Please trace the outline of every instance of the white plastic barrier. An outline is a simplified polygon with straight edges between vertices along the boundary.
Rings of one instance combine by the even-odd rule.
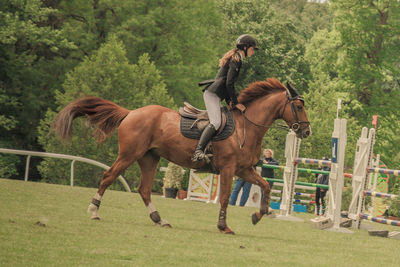
[[[190,173],[189,183],[188,185],[187,200],[192,200],[204,202],[208,203],[212,202],[213,203],[218,203],[219,199],[220,191],[220,182],[219,175],[208,173],[204,173],[198,174],[193,170],[191,168]],[[215,181],[214,182],[215,177],[217,179],[216,184],[216,190],[214,199],[212,198],[213,192],[213,188]]]

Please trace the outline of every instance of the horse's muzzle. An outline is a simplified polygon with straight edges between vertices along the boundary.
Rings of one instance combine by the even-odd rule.
[[[306,138],[311,135],[312,131],[311,132],[311,128],[310,126],[306,126],[308,127],[300,128],[296,131],[295,132],[297,137],[302,139],[305,138]]]

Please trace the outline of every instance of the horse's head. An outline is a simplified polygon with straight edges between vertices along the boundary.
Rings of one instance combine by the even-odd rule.
[[[253,82],[246,89],[242,91],[238,98],[239,103],[245,105],[248,109],[253,103],[257,103],[258,108],[253,114],[254,119],[249,118],[245,118],[255,125],[262,127],[267,128],[273,123],[273,120],[281,118],[286,121],[290,128],[296,132],[298,138],[303,138],[308,137],[311,133],[310,123],[309,123],[304,105],[304,101],[295,88],[288,82],[287,88],[275,78],[267,78],[266,81]],[[269,109],[265,120],[263,124],[257,123],[262,120],[263,112],[261,112],[260,108]],[[271,116],[271,112],[274,112],[274,116]],[[277,108],[272,109],[273,106]]]
[[[308,119],[304,103],[304,99],[302,97],[292,85],[288,81],[287,85],[287,89],[286,94],[287,100],[285,103],[282,114],[282,119],[284,119],[288,125],[296,134],[297,138],[306,138],[311,134],[311,130],[310,123]]]

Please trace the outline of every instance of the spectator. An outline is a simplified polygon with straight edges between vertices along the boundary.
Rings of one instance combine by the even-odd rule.
[[[316,208],[316,214],[317,216],[326,214],[325,213],[325,197],[328,190],[329,189],[325,189],[317,187],[315,196]],[[329,175],[327,174],[316,174],[316,178],[315,182],[316,184],[327,185],[329,184]],[[326,171],[330,171],[330,168],[327,166],[322,166],[324,167],[319,167],[318,169]],[[323,157],[323,160],[330,160],[326,157]],[[321,208],[321,204],[322,206],[322,211]]]
[[[261,160],[262,164],[277,165],[279,165],[279,162],[275,159],[273,158],[274,154],[273,150],[269,149],[264,149],[264,155],[262,159]],[[274,173],[274,169],[262,167],[261,176],[264,178],[275,178]],[[273,185],[273,182],[268,181],[271,189]]]
[[[235,182],[235,186],[230,197],[230,201],[229,204],[231,205],[235,205],[238,197],[238,195],[241,189],[243,188],[243,189],[239,205],[243,207],[246,203],[248,199],[250,191],[252,184],[245,181],[241,178],[237,178]]]

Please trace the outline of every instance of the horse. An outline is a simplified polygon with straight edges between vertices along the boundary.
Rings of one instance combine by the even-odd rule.
[[[161,217],[151,200],[152,185],[160,157],[186,168],[199,169],[206,167],[207,162],[192,162],[191,158],[197,144],[197,140],[187,138],[183,136],[180,130],[180,115],[177,111],[158,105],[151,105],[132,110],[126,109],[110,101],[97,97],[85,97],[71,102],[62,109],[55,117],[53,127],[56,133],[61,139],[68,140],[72,134],[72,123],[75,118],[84,116],[89,123],[95,126],[98,141],[100,142],[109,136],[118,127],[118,134],[119,152],[116,160],[108,170],[104,172],[99,188],[88,207],[88,211],[91,215],[91,219],[100,219],[98,212],[102,198],[107,188],[131,165],[137,160],[141,173],[138,191],[148,211],[151,220],[156,224],[163,226],[172,227],[169,223]],[[274,121],[278,119],[283,119],[289,128],[294,131],[299,138],[305,138],[312,134],[303,99],[289,82],[287,88],[275,78],[269,78],[264,81],[253,82],[238,95],[238,102],[245,106],[246,110],[229,109],[235,121],[235,133],[220,141],[212,141],[213,158],[212,163],[220,174],[220,209],[217,226],[220,232],[228,234],[234,234],[226,222],[228,204],[234,176],[238,176],[250,183],[260,186],[263,192],[260,210],[252,214],[252,223],[255,224],[268,212],[270,196],[270,186],[255,170],[253,166],[257,164],[261,151],[262,139]]]

